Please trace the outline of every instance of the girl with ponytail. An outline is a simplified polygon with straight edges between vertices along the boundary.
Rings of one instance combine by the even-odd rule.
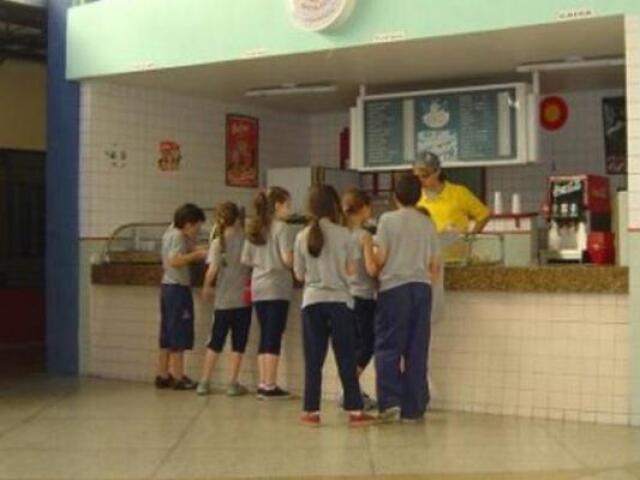
[[[364,229],[364,225],[372,216],[371,199],[367,193],[355,187],[346,191],[342,197],[341,204],[346,220],[346,224],[361,253],[361,258],[357,261],[355,274],[349,280],[350,293],[354,298],[354,311],[356,330],[356,355],[359,377],[363,372],[372,358],[374,350],[374,320],[375,316],[377,283],[375,277],[377,273],[377,266],[374,255],[372,235]],[[366,409],[372,409],[376,407],[376,402],[363,391],[363,399]]]
[[[207,395],[210,391],[210,382],[213,371],[230,330],[232,335],[231,376],[227,391],[227,395],[234,396],[246,394],[248,390],[238,382],[238,378],[243,355],[246,348],[251,323],[251,306],[246,304],[243,294],[243,288],[250,274],[249,269],[240,262],[241,255],[245,239],[242,227],[241,211],[235,203],[226,202],[216,207],[216,218],[214,238],[211,243],[207,261],[209,265],[206,273],[202,290],[203,300],[211,299],[213,286],[215,282],[214,319],[205,357],[201,379],[197,388],[198,395]]]
[[[308,202],[311,224],[297,235],[294,253],[294,270],[296,278],[304,283],[302,310],[303,338],[305,362],[305,383],[302,422],[311,426],[318,426],[320,422],[320,402],[323,367],[330,337],[344,392],[344,407],[349,413],[349,424],[355,427],[372,423],[374,418],[363,412],[363,401],[358,381],[355,349],[355,321],[351,310],[353,300],[349,292],[348,276],[355,272],[355,263],[359,256],[359,250],[348,229],[339,224],[342,217],[337,194],[330,185],[311,186]]]
[[[259,400],[267,400],[288,398],[290,393],[278,386],[276,382],[282,339],[286,326],[288,311],[293,288],[291,269],[293,262],[293,240],[291,231],[284,220],[289,216],[290,202],[290,193],[280,187],[271,187],[268,191],[259,193],[254,200],[255,216],[248,221],[246,232],[247,239],[242,252],[242,264],[252,268],[251,283],[251,295],[260,327],[260,340],[258,354],[259,382],[257,395]]]

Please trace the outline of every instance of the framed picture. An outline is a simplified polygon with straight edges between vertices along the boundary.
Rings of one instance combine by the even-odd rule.
[[[236,114],[227,114],[226,119],[226,161],[225,174],[227,186],[253,188],[258,187],[259,159],[258,151],[259,141],[259,122],[257,118]]]
[[[626,104],[625,97],[614,97],[610,98],[604,98],[602,102],[606,169],[606,174],[622,174],[626,173],[627,167],[627,149],[626,126]]]

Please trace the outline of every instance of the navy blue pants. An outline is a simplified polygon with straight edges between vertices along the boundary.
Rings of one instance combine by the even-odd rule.
[[[171,284],[162,284],[161,289],[161,307],[160,348],[175,351],[189,350],[193,348],[194,338],[194,313],[192,293],[190,287]]]
[[[254,303],[257,317],[260,327],[260,337],[258,354],[267,354],[280,355],[281,349],[282,337],[286,328],[289,305],[289,301],[285,300],[270,300],[266,301],[258,301]]]
[[[251,316],[252,312],[250,307],[233,309],[215,310],[211,335],[207,347],[215,352],[222,352],[229,331],[231,331],[232,345],[232,352],[244,353],[247,345],[251,321]]]
[[[424,283],[410,283],[379,293],[375,321],[375,361],[377,377],[377,393],[380,410],[396,407],[401,407],[401,415],[405,418],[418,418],[424,414],[429,398],[428,386],[426,381],[428,352],[430,333],[431,287]],[[404,362],[404,369],[401,370],[401,358]]]
[[[374,324],[376,305],[376,301],[372,299],[366,299],[355,297],[354,311],[356,323],[356,358],[358,367],[364,370],[372,358],[374,351]]]
[[[307,306],[302,310],[304,355],[305,359],[305,384],[303,409],[307,412],[319,411],[322,385],[322,371],[328,348],[330,337],[344,393],[344,407],[346,411],[360,410],[364,407],[357,374],[355,347],[355,320],[352,311],[343,303],[319,303]]]

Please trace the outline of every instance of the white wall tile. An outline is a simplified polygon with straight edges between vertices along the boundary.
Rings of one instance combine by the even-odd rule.
[[[241,113],[257,117],[260,122],[260,139],[259,152],[261,175],[271,166],[308,164],[310,120],[307,115],[287,114],[169,93],[161,91],[101,83],[84,83],[81,90],[81,180],[80,185],[81,237],[107,237],[116,227],[125,223],[145,221],[167,221],[179,204],[189,201],[208,207],[219,201],[232,200],[247,205],[255,192],[251,189],[233,188],[226,187],[224,178],[225,120],[226,113]],[[180,143],[183,158],[178,172],[160,172],[157,168],[159,142],[166,138]],[[127,162],[125,167],[114,166],[104,153],[109,148],[127,151]]]

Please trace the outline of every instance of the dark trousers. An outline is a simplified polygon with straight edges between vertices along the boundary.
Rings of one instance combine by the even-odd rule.
[[[258,354],[267,354],[280,355],[282,339],[286,327],[289,305],[289,301],[285,300],[269,300],[267,301],[258,301],[254,303],[256,314],[260,328],[260,337]]]
[[[364,407],[357,375],[355,347],[355,322],[352,311],[343,303],[319,303],[307,306],[302,310],[305,368],[304,411],[309,412],[319,411],[320,407],[322,379],[322,369],[326,356],[330,337],[344,393],[344,407],[346,411],[360,410]]]
[[[194,310],[192,294],[190,287],[172,284],[162,284],[161,289],[161,314],[160,337],[159,341],[161,349],[167,349],[174,352],[179,352],[192,349],[194,342]]]
[[[428,352],[430,335],[431,287],[424,283],[409,283],[380,293],[378,297],[375,324],[375,361],[377,377],[377,392],[380,409],[384,410],[393,407],[400,407],[402,416],[406,418],[417,418],[424,414],[429,397],[428,386],[426,381]],[[401,370],[401,361],[405,363]]]
[[[214,310],[214,320],[211,335],[207,347],[215,352],[219,353],[223,350],[229,331],[231,331],[232,342],[232,352],[244,353],[246,348],[250,329],[252,311],[250,307],[241,308],[221,310]]]
[[[358,367],[364,370],[369,363],[374,353],[374,324],[376,305],[376,301],[372,299],[366,299],[355,297],[354,311],[356,322],[356,358]]]

